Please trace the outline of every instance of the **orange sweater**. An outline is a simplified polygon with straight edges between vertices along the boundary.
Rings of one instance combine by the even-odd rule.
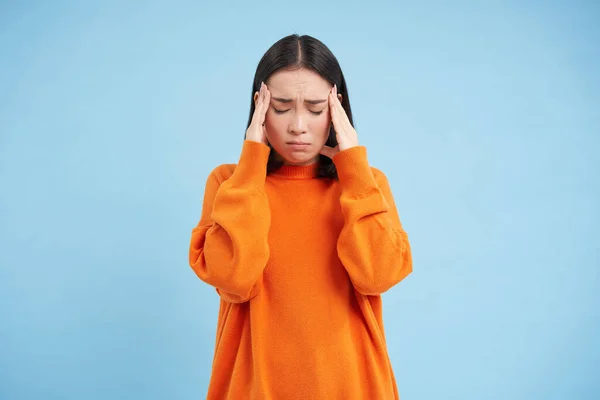
[[[269,147],[264,144],[245,140],[238,165],[224,164],[214,169],[207,180],[201,219],[192,232],[189,256],[190,265],[201,280],[215,287],[220,299],[215,350],[207,399],[243,399],[303,400],[358,399],[399,399],[394,375],[387,351],[382,318],[381,294],[399,282],[412,271],[412,258],[408,238],[401,225],[386,177],[382,172],[369,166],[365,146],[354,147],[336,154],[334,160],[340,181],[315,178],[317,164],[306,166],[285,166],[274,174],[266,175]]]

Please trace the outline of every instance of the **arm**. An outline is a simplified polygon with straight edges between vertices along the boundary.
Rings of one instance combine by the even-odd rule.
[[[247,301],[257,295],[262,285],[262,274],[269,258],[268,232],[271,220],[268,199],[265,191],[266,167],[270,148],[264,144],[245,140],[239,162],[229,179],[222,174],[223,169],[218,167],[208,176],[204,197],[201,219],[192,232],[189,253],[190,266],[201,280],[215,287],[220,296],[226,301],[238,303]]]
[[[344,220],[344,225],[338,239],[337,248],[339,258],[345,267],[356,290],[365,295],[377,295],[383,293],[406,277],[412,270],[412,256],[408,238],[402,227],[387,179],[382,172],[369,166],[365,146],[354,146],[336,154],[333,159],[337,169],[342,189],[340,199]]]

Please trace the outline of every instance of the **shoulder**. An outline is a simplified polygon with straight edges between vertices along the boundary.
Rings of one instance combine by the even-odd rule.
[[[384,180],[387,181],[387,178],[384,172],[376,167],[370,166],[371,171],[376,181],[379,182]]]
[[[371,166],[370,168],[372,172],[375,181],[378,187],[386,192],[391,190],[390,185],[388,178],[385,173],[381,170],[377,168]]]
[[[219,186],[223,182],[230,178],[238,164],[221,164],[214,168],[210,173],[207,180],[210,182],[217,183]]]

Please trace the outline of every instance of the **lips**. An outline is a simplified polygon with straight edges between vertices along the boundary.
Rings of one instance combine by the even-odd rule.
[[[294,141],[292,142],[287,142],[287,144],[294,145],[309,145],[309,143]]]

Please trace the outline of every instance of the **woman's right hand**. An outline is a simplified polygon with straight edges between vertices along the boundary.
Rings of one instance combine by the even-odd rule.
[[[261,82],[261,87],[259,91],[254,94],[255,108],[251,123],[246,132],[246,139],[267,145],[268,143],[265,124],[266,113],[270,104],[270,93],[266,85]]]

